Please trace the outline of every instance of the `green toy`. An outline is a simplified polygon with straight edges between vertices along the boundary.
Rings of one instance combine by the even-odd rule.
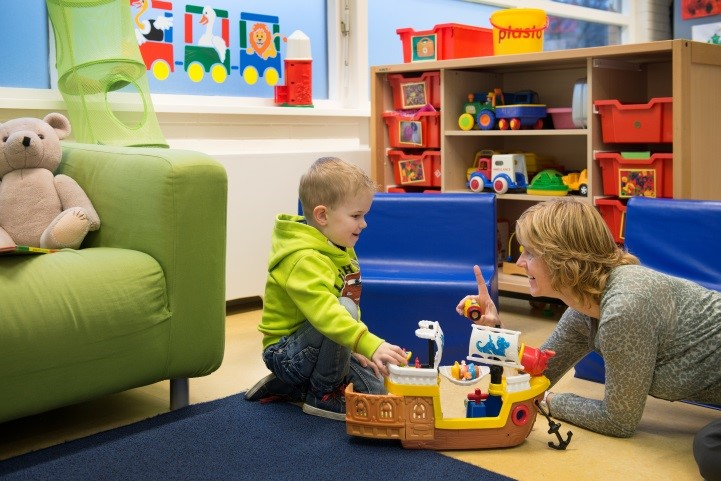
[[[568,194],[569,188],[563,181],[563,177],[561,173],[553,169],[544,169],[535,176],[527,189],[527,193],[532,195],[561,196]]]
[[[68,115],[72,120],[77,142],[124,146],[155,146],[168,147],[160,129],[150,96],[146,70],[138,45],[134,30],[129,0],[46,0],[48,13],[54,32],[58,86],[67,107]]]

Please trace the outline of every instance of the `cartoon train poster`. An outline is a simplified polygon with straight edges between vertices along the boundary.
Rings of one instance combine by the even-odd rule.
[[[155,92],[230,95],[244,95],[266,97],[273,95],[273,87],[283,81],[283,60],[286,42],[285,26],[281,24],[281,16],[286,12],[279,9],[268,11],[270,2],[244,2],[240,11],[237,2],[216,0],[212,3],[195,3],[166,0],[129,0],[135,34],[148,74],[151,90]],[[291,31],[296,29],[296,25],[289,25]],[[249,10],[256,7],[263,12]]]

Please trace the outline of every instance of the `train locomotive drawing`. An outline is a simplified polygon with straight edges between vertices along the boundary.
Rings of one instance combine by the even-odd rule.
[[[172,2],[161,0],[129,0],[136,9],[134,20],[137,41],[147,70],[158,80],[164,80],[181,67],[191,81],[200,82],[208,74],[215,83],[221,84],[236,71],[247,84],[252,85],[262,78],[268,86],[275,86],[282,77],[281,43],[286,39],[281,33],[278,16],[244,12],[240,12],[238,22],[232,22],[228,10],[189,4],[185,6],[180,26],[174,19]],[[176,29],[182,29],[182,49],[177,47]],[[148,11],[149,6],[160,12],[156,17]],[[175,58],[179,51],[183,53],[181,58]]]

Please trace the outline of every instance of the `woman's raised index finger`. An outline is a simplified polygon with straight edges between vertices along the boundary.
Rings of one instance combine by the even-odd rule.
[[[478,286],[479,298],[482,302],[482,304],[487,301],[491,300],[483,275],[479,266],[475,264],[473,268],[476,279]]]

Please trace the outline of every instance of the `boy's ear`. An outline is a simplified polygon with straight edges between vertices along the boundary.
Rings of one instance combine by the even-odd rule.
[[[327,212],[328,210],[326,206],[322,205],[317,205],[313,210],[313,218],[316,224],[320,226],[324,226],[327,225]]]

